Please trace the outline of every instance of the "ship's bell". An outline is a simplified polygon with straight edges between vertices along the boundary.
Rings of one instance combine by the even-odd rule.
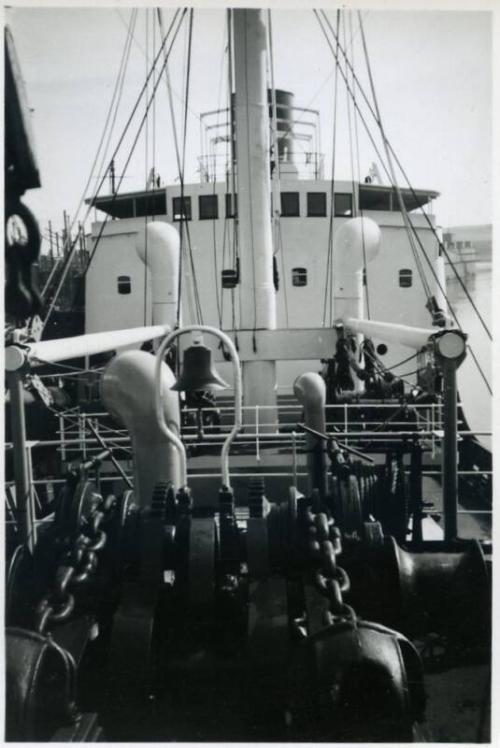
[[[184,353],[182,372],[179,378],[171,389],[177,391],[216,391],[228,388],[229,386],[217,373],[212,365],[212,351],[207,347],[200,344],[196,344],[186,349]]]

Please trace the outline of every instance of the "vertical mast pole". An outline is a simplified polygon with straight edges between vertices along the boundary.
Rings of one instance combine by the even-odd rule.
[[[273,253],[271,223],[269,136],[269,115],[266,79],[266,31],[264,11],[257,9],[233,9],[234,35],[236,151],[238,175],[238,236],[240,263],[241,328],[251,330],[276,329],[276,302],[273,278]],[[265,405],[276,406],[276,361],[253,361],[243,363],[244,406]],[[276,421],[276,412],[272,409],[265,409],[268,424]]]

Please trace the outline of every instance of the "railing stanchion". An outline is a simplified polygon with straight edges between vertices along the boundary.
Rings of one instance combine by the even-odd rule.
[[[296,490],[298,488],[297,473],[297,453],[296,436],[296,432],[292,430],[292,461],[293,481],[293,485]]]

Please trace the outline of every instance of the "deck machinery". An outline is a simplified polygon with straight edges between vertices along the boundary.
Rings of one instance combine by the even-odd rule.
[[[161,358],[170,339],[184,330],[169,334],[156,355],[167,417],[157,419],[174,437],[156,472],[145,455],[135,455],[135,487],[118,496],[101,494],[92,476],[99,463],[109,458],[108,448],[71,471],[59,496],[54,521],[38,525],[36,546],[20,545],[11,552],[7,586],[7,739],[21,741],[242,740],[400,742],[419,740],[425,717],[426,693],[421,653],[423,641],[441,649],[440,666],[445,668],[489,660],[489,576],[481,544],[457,538],[455,519],[445,516],[445,539],[428,541],[422,531],[422,440],[418,431],[395,447],[387,442],[365,453],[325,433],[324,382],[318,374],[304,374],[295,384],[305,420],[295,426],[309,477],[307,492],[297,491],[292,474],[287,490],[270,497],[262,475],[248,479],[246,502],[231,485],[226,452],[243,453],[237,434],[242,409],[235,404],[235,427],[223,429],[214,445],[222,445],[222,474],[217,502],[207,502],[200,489],[191,490],[174,440],[179,417],[171,386],[205,388],[219,379],[211,369],[188,371],[193,354],[186,354],[184,370],[178,383]],[[121,407],[117,393],[120,368],[134,379],[128,397],[139,391],[142,402],[148,393],[137,377],[152,375],[155,358],[145,351],[129,351],[114,358],[103,375],[103,401],[133,431],[132,405]],[[154,424],[157,390],[151,393],[151,430]],[[165,465],[173,480],[158,480]],[[404,459],[409,460],[410,480],[406,476]]]
[[[8,525],[6,604],[6,740],[71,742],[151,740],[393,742],[420,740],[426,716],[425,651],[433,650],[432,666],[449,667],[490,660],[490,582],[483,549],[477,541],[461,540],[457,528],[457,461],[456,370],[465,352],[465,335],[448,327],[424,329],[362,319],[362,264],[354,263],[351,241],[361,233],[367,254],[378,249],[378,228],[370,219],[355,218],[339,229],[335,297],[336,326],[314,330],[276,330],[269,200],[268,123],[249,120],[248,101],[260,102],[259,112],[268,111],[264,71],[262,10],[235,10],[235,33],[246,40],[238,49],[255,48],[255,64],[240,59],[235,76],[248,95],[235,98],[239,188],[246,184],[262,219],[249,226],[249,207],[240,199],[239,220],[244,321],[236,351],[234,330],[226,334],[212,328],[176,326],[178,246],[175,229],[157,221],[148,230],[170,234],[172,269],[156,285],[151,327],[97,333],[55,341],[39,341],[35,330],[18,326],[36,311],[35,296],[27,297],[18,266],[23,259],[28,279],[40,238],[19,206],[20,189],[12,189],[33,250],[28,257],[15,237],[7,244],[12,294],[7,298],[17,325],[5,355],[9,386],[16,495],[15,522]],[[422,432],[414,423],[396,441],[386,438],[362,451],[327,427],[325,381],[316,373],[300,374],[293,387],[304,417],[288,431],[280,423],[274,366],[281,352],[296,360],[318,360],[338,342],[354,346],[360,335],[398,341],[430,356],[443,384],[443,538],[429,542],[423,529]],[[118,352],[102,374],[101,395],[108,412],[130,432],[134,466],[133,485],[120,466],[120,453],[93,433],[103,451],[69,470],[51,516],[35,517],[26,446],[23,385],[33,366],[114,350]],[[223,385],[210,364],[210,351],[198,337],[185,352],[180,382],[164,359],[175,340],[188,331],[215,335],[233,366],[234,422],[215,430],[208,453],[222,464],[215,500],[189,475],[177,390],[206,391]],[[258,472],[247,481],[245,493],[230,475],[228,454],[245,456],[245,436],[259,434],[262,449],[271,451],[290,476],[279,489],[269,487]],[[111,458],[122,476],[125,489],[108,496],[95,476],[100,464]],[[289,453],[306,464],[307,488],[298,491]],[[155,354],[121,348],[163,338]],[[253,229],[261,231],[251,252],[243,252]],[[243,418],[241,397],[255,412]],[[265,420],[257,422],[257,408],[267,408]],[[260,137],[259,148],[246,147],[254,136]],[[360,404],[369,400],[359,387]]]

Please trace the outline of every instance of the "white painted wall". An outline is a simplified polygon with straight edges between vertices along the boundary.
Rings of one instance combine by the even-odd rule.
[[[281,180],[281,191],[300,191],[300,217],[281,218],[283,252],[277,255],[281,286],[277,295],[277,327],[317,327],[322,325],[330,217],[307,218],[307,191],[323,191],[330,194],[330,181]],[[135,253],[135,233],[145,229],[145,217],[108,221],[87,276],[86,303],[86,332],[124,328],[151,323],[150,281]],[[382,232],[382,242],[379,254],[367,268],[371,318],[424,327],[430,326],[430,317],[425,307],[425,297],[400,215],[396,212],[364,211],[365,215],[378,222]],[[221,290],[221,269],[231,267],[234,219],[225,219],[225,184],[217,183],[214,190],[219,198],[219,219],[199,221],[198,195],[214,193],[213,184],[186,185],[185,194],[191,196],[192,218],[189,224],[193,261],[205,324],[219,325],[222,311],[222,329],[233,329],[233,296],[236,327],[240,327],[239,314],[239,290]],[[182,241],[183,317],[185,325],[197,322],[193,299],[193,280],[185,235]],[[295,376],[308,368],[319,371],[320,363],[288,362],[278,366],[278,384],[290,386]],[[432,262],[437,254],[437,244],[423,217],[416,213],[411,213],[412,220]],[[389,366],[411,354],[409,349],[392,345],[383,359]],[[293,267],[305,267],[308,272],[308,286],[293,287],[291,275]],[[121,297],[116,290],[118,275],[131,275],[132,293]],[[172,198],[180,194],[180,186],[167,187],[167,216],[158,220],[172,221]],[[400,288],[398,272],[402,267],[413,270],[413,284],[411,288]],[[338,182],[335,186],[336,192],[350,192],[351,182]],[[432,289],[435,284],[425,259],[423,263]],[[335,232],[345,219],[335,216],[333,225]],[[100,224],[96,222],[92,229],[93,236],[98,235]],[[144,318],[145,287],[147,314]],[[230,369],[226,372],[222,366],[223,375],[230,377]],[[407,364],[401,373],[409,370]]]

